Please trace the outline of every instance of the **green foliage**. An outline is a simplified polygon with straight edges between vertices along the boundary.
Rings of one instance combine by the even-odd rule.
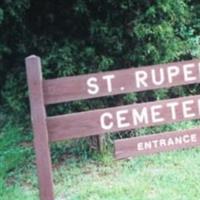
[[[31,147],[30,149],[30,145],[25,145],[30,139],[30,135],[24,136],[23,134],[24,130],[21,128],[17,127],[12,123],[7,122],[5,126],[2,127],[0,134],[0,179],[7,177],[9,172],[14,169],[17,168],[21,167],[26,163],[28,163],[31,159],[33,153]]]
[[[2,65],[0,69],[5,75],[1,80],[3,92],[1,94],[3,104],[12,111],[22,115],[27,113],[27,91],[24,68],[24,57],[30,54],[35,53],[42,57],[44,68],[45,78],[82,74],[93,72],[103,71],[134,66],[163,63],[176,60],[187,59],[200,56],[199,37],[198,31],[199,27],[198,8],[200,3],[196,2],[193,3],[183,0],[176,2],[172,0],[159,0],[155,2],[150,1],[90,1],[82,0],[54,3],[54,1],[46,1],[39,2],[28,0],[19,0],[15,1],[2,1],[0,9],[0,28],[5,31],[0,32],[0,57]],[[148,99],[157,99],[164,95],[162,90],[160,95],[159,92],[151,93]],[[84,110],[85,104],[77,104]],[[142,99],[142,95],[137,95],[137,100]],[[173,96],[172,90],[167,96]]]
[[[82,74],[118,69],[169,62],[200,57],[200,35],[199,37],[200,28],[199,11],[200,5],[199,1],[179,0],[181,1],[167,0],[159,0],[155,1],[149,0],[134,1],[126,0],[117,1],[111,0],[92,0],[60,1],[58,2],[46,0],[42,1],[24,0],[3,0],[0,4],[0,51],[0,72],[2,75],[0,81],[0,102],[6,113],[10,113],[14,116],[16,121],[22,123],[24,127],[29,118],[27,84],[25,73],[24,58],[32,53],[41,56],[43,64],[43,70],[45,78],[49,78]],[[189,86],[161,90],[144,92],[137,94],[119,95],[115,97],[108,97],[97,100],[79,101],[60,105],[48,108],[48,114],[51,115],[63,113],[78,112],[92,109],[144,101],[150,101],[179,96],[193,94],[199,91],[199,86]],[[78,152],[83,150],[85,146],[88,151],[87,142],[80,141]]]
[[[145,135],[151,135],[151,134],[167,132],[174,131],[182,130],[191,128],[198,127],[200,123],[200,121],[194,120],[192,121],[184,121],[176,123],[175,123],[164,125],[157,127],[144,128],[136,130],[135,136],[136,134],[136,136]]]

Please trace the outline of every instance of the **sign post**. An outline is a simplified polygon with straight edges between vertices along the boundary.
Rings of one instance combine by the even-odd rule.
[[[39,57],[35,56],[31,56],[26,59],[26,67],[29,92],[31,111],[31,117],[34,134],[34,144],[36,155],[37,172],[38,172],[40,192],[40,200],[54,200],[53,189],[52,172],[52,168],[50,155],[49,144],[49,137],[46,122],[46,113],[44,105],[43,92],[43,81],[41,67],[41,62]]]

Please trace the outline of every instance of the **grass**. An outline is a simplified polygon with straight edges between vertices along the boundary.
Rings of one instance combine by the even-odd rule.
[[[100,164],[91,161],[84,164],[68,163],[64,165],[57,171],[55,171],[56,187],[56,194],[59,199],[82,200],[88,199],[89,200],[98,200],[102,199],[111,200],[158,200],[163,199],[170,200],[168,199],[177,200],[200,200],[200,182],[199,184],[200,176],[200,158],[199,160],[200,153],[200,149],[173,152],[157,155],[142,157],[126,161],[101,162]]]
[[[105,155],[101,159],[84,161],[83,160],[69,159],[64,162],[59,168],[54,169],[55,191],[57,200],[98,200],[102,199],[109,200],[167,200],[200,200],[200,158],[200,149],[189,149],[191,150],[186,150],[141,157],[126,161],[115,161],[109,156]],[[7,185],[0,183],[0,194],[3,200],[17,199],[24,200],[38,200],[37,179],[35,175],[36,172],[34,166],[26,169],[23,173],[16,171],[14,175],[10,176],[7,181]]]
[[[110,152],[100,155],[94,155],[93,157],[85,159],[85,156],[75,157],[77,156],[68,156],[60,162],[54,159],[54,179],[56,200],[146,200],[200,200],[200,148],[183,150],[140,157],[125,161],[115,161]],[[1,131],[0,138],[0,200],[38,200],[38,194],[36,170],[34,160],[34,155],[32,146],[24,144],[24,135],[22,138],[20,134],[23,130],[11,124],[4,127]],[[190,128],[191,122],[184,123],[184,127]]]

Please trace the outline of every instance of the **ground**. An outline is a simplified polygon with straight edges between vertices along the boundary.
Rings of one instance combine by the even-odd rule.
[[[54,171],[55,194],[57,200],[140,200],[200,200],[200,149],[196,148],[197,149],[183,150],[158,154],[150,156],[146,156],[135,158],[130,160],[116,161],[111,155],[105,154],[95,158],[96,159],[68,158],[58,166],[54,166]],[[0,182],[0,194],[2,200],[9,200],[13,199],[18,200],[34,200],[38,199],[37,179],[35,165],[30,164],[23,172],[18,171],[13,174],[10,174],[6,185]]]

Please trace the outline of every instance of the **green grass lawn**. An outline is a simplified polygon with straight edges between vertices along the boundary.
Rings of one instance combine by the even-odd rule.
[[[151,156],[140,157],[126,161],[114,161],[111,156],[105,155],[95,159],[86,161],[76,160],[72,158],[65,160],[60,166],[55,168],[54,171],[55,187],[56,199],[61,200],[134,200],[200,200],[200,149],[191,149],[189,150],[185,150],[173,152],[158,154]],[[0,187],[0,195],[2,200],[9,200],[13,199],[18,200],[33,200],[38,199],[37,180],[35,169],[34,167],[27,167],[27,169],[21,173],[19,171],[9,177],[5,186],[1,180]]]
[[[200,200],[200,148],[184,150],[139,157],[129,160],[115,161],[110,150],[101,155],[93,153],[91,156],[85,156],[87,153],[82,152],[78,157],[76,153],[69,152],[73,148],[67,143],[63,143],[52,147],[53,168],[56,200]],[[35,162],[35,158],[32,146],[32,133],[19,127],[19,125],[7,122],[0,131],[0,200],[39,200]],[[176,130],[191,128],[195,126],[199,126],[199,122],[184,122],[177,124],[168,125],[162,129],[140,129],[140,134],[152,133],[165,131]],[[78,149],[79,153],[82,150]]]

